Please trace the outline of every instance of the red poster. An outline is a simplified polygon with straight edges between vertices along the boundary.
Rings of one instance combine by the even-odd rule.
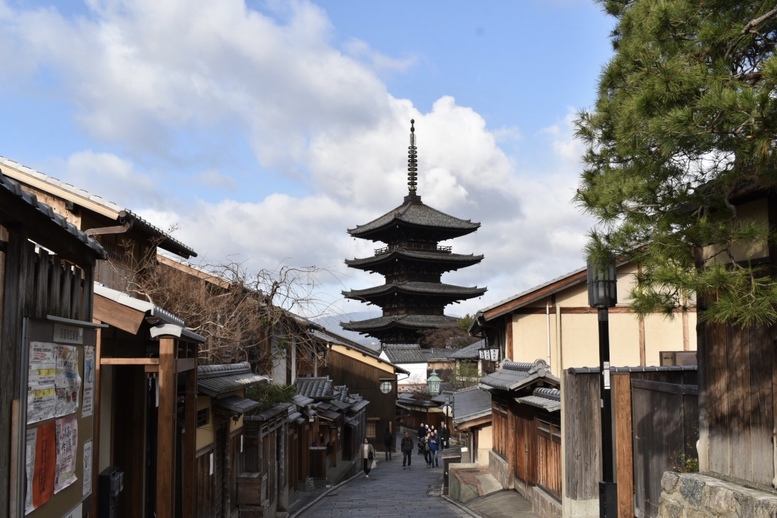
[[[50,422],[37,427],[37,433],[35,451],[35,460],[32,484],[32,500],[33,508],[37,508],[47,502],[53,494],[56,470],[56,447],[55,422]]]

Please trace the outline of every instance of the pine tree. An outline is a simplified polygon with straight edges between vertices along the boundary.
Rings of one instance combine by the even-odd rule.
[[[736,246],[773,242],[775,235],[768,225],[743,218],[732,201],[744,188],[772,192],[777,182],[775,143],[777,136],[777,61],[774,56],[777,39],[777,9],[763,1],[708,0],[600,0],[606,11],[618,20],[612,35],[614,55],[601,74],[595,108],[578,114],[576,133],[586,143],[585,166],[575,201],[599,221],[591,233],[588,255],[614,254],[641,265],[632,307],[643,314],[662,309],[668,313],[696,295],[708,305],[702,318],[739,325],[777,323],[777,286],[766,267],[736,261],[733,252]],[[701,255],[714,244],[716,254]]]

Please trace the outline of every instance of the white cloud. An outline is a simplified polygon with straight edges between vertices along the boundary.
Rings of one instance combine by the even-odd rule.
[[[90,0],[90,11],[76,18],[51,10],[14,12],[0,3],[0,18],[8,28],[0,38],[0,58],[15,55],[13,71],[30,75],[44,69],[53,74],[95,149],[110,148],[112,152],[74,151],[58,170],[44,171],[137,212],[159,228],[178,228],[173,236],[197,251],[206,262],[237,261],[254,271],[288,265],[325,268],[326,305],[338,300],[340,290],[362,288],[382,282],[381,278],[346,269],[343,259],[369,256],[380,244],[351,239],[346,230],[368,222],[402,203],[407,191],[407,154],[410,119],[415,119],[419,166],[419,192],[426,204],[457,217],[482,223],[477,234],[450,242],[456,252],[486,254],[483,263],[445,276],[445,282],[490,288],[484,297],[449,307],[449,314],[467,314],[583,265],[581,251],[589,223],[570,203],[579,172],[580,144],[572,139],[571,115],[537,135],[524,135],[520,128],[490,128],[481,114],[443,95],[424,113],[409,100],[393,97],[378,76],[385,69],[397,74],[414,65],[414,58],[387,57],[363,42],[351,42],[344,55],[332,46],[332,26],[321,8],[304,1],[262,4],[277,10],[256,11],[238,0]],[[234,151],[235,140],[254,153],[255,163],[238,172],[219,162]],[[531,171],[503,146],[524,143],[544,159]],[[232,197],[180,196],[193,183]],[[332,311],[369,309],[340,301]],[[284,177],[284,195],[273,177]]]

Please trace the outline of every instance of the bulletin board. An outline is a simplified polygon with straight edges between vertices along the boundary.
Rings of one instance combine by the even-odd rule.
[[[19,517],[42,518],[83,517],[91,510],[92,494],[95,483],[93,437],[95,412],[94,399],[95,391],[94,374],[97,328],[103,326],[85,322],[49,317],[49,320],[27,320],[25,363],[28,367],[23,384],[26,389],[20,403],[20,462],[18,468],[24,482],[19,489],[19,497],[24,496],[17,506]]]

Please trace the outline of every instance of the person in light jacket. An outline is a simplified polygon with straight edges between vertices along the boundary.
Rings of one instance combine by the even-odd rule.
[[[373,446],[369,442],[368,438],[365,437],[362,444],[360,448],[360,456],[362,460],[363,465],[363,469],[365,473],[365,478],[369,478],[369,474],[371,469],[372,463],[375,458],[375,451]]]

